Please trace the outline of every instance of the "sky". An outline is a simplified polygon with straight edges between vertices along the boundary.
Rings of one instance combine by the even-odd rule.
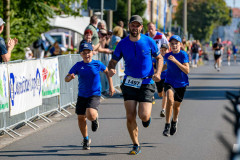
[[[227,6],[233,7],[233,4],[234,0],[225,0],[227,4]],[[240,0],[235,0],[235,8],[240,8]]]

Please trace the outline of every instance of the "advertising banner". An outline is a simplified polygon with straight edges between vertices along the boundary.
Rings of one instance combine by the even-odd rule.
[[[11,116],[19,114],[24,112],[35,107],[42,105],[42,69],[41,65],[40,60],[36,60],[32,61],[27,61],[22,63],[12,64],[8,64],[9,80],[10,102],[10,114]]]
[[[5,112],[9,111],[9,102],[8,81],[7,69],[7,65],[0,65],[0,114],[1,112]]]
[[[45,59],[41,60],[42,68],[43,85],[42,86],[42,94],[43,98],[47,98],[55,96],[60,95],[60,84],[59,71],[58,62],[58,58],[53,58],[55,59]]]

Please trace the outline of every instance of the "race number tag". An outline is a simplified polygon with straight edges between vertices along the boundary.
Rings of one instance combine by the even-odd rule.
[[[140,78],[132,78],[134,77],[127,76],[127,78],[124,84],[126,86],[137,88],[140,88],[143,80]]]

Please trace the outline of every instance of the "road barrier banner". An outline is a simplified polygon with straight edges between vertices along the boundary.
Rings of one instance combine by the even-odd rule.
[[[8,89],[9,91],[8,82],[7,67],[7,65],[0,65],[0,114],[1,112],[5,112],[9,111],[9,94]]]
[[[43,85],[42,86],[42,94],[43,98],[47,98],[55,96],[60,95],[60,82],[59,73],[58,58],[53,58],[55,59],[45,59],[41,60],[42,68]]]
[[[9,79],[10,101],[10,114],[11,116],[19,114],[24,112],[35,107],[42,105],[42,69],[41,65],[40,60],[36,60],[32,61],[26,61],[21,63],[13,64],[8,64]]]

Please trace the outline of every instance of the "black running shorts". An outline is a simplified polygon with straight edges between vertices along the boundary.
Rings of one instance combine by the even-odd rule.
[[[214,59],[217,60],[222,56],[220,55],[218,55],[214,54]]]
[[[153,97],[155,92],[155,85],[153,84],[142,84],[140,88],[135,88],[127,86],[124,85],[125,81],[126,80],[124,80],[120,87],[122,91],[124,99],[124,101],[130,100],[134,100],[138,102],[152,102]]]
[[[161,93],[163,91],[165,79],[161,79],[159,82],[155,82],[157,89],[158,93]]]
[[[174,91],[174,101],[181,102],[183,101],[181,100],[183,100],[186,89],[186,86],[181,88],[174,88],[170,85],[172,84],[164,83],[164,90],[166,94],[167,90],[171,89],[171,87]]]
[[[92,108],[98,110],[98,107],[100,103],[100,96],[92,96],[87,98],[78,96],[76,107],[75,113],[78,115],[85,115],[87,107],[88,108]]]

